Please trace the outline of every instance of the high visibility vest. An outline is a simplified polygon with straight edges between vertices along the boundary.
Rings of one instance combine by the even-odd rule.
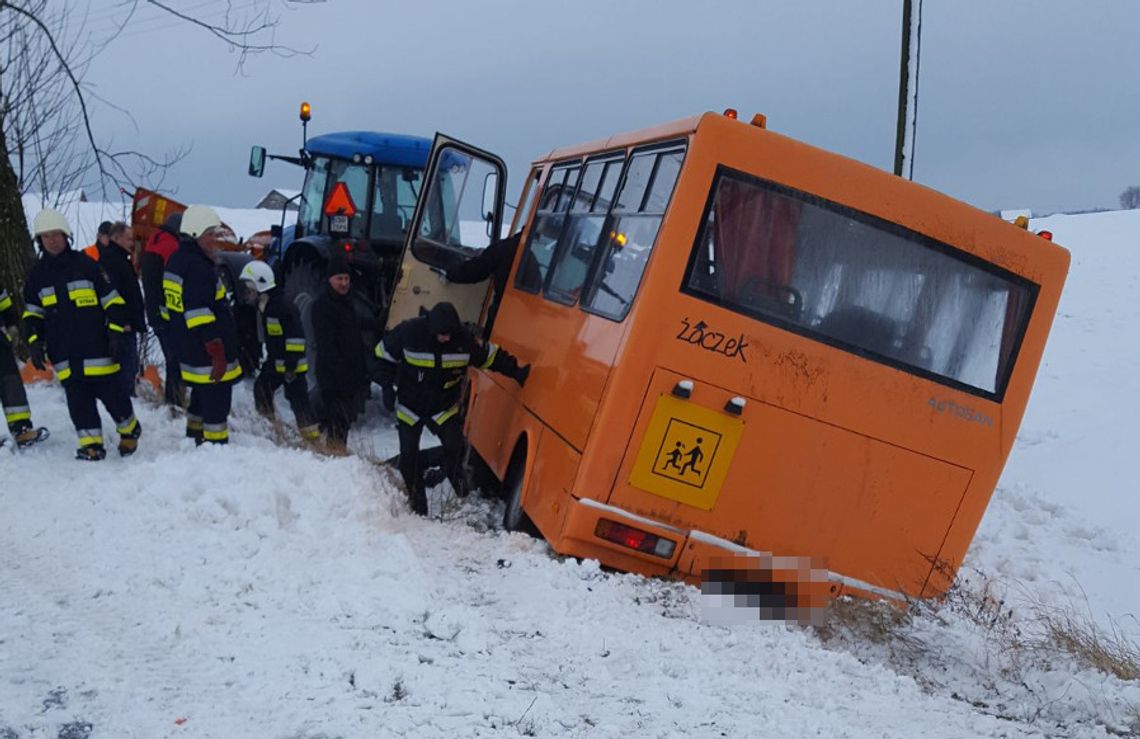
[[[83,249],[83,252],[89,257],[95,261],[98,262],[100,258],[98,244],[97,242]]]

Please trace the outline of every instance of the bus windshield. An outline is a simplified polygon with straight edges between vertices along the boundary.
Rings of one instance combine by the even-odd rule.
[[[984,397],[1001,401],[1037,292],[1036,284],[919,234],[821,198],[721,167],[713,184],[702,228],[695,244],[683,291],[727,308]]]

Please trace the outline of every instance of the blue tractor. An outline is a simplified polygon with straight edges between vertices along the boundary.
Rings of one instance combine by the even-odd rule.
[[[406,235],[422,186],[423,175],[432,147],[432,139],[405,135],[363,131],[348,131],[305,138],[298,156],[268,155],[263,147],[255,146],[251,152],[249,174],[260,178],[267,159],[276,159],[304,167],[305,177],[302,191],[283,206],[281,224],[273,228],[273,241],[267,258],[288,296],[299,308],[312,352],[311,305],[324,287],[324,271],[332,253],[345,254],[351,266],[354,302],[358,312],[370,327],[385,319],[398,276]],[[289,202],[297,201],[296,222],[286,224]],[[306,126],[310,116],[308,104],[302,104],[301,119]],[[375,344],[377,332],[369,331],[365,340]]]

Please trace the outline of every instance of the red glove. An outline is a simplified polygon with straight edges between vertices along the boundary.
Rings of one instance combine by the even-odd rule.
[[[211,360],[211,370],[209,378],[212,382],[220,382],[226,373],[227,365],[223,343],[221,339],[213,339],[205,343],[205,349]]]

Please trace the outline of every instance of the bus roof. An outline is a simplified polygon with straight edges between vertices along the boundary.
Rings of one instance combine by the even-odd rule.
[[[552,150],[549,154],[536,159],[535,163],[564,159],[594,152],[622,148],[635,144],[653,140],[673,138],[687,135],[695,131],[702,116],[693,116],[671,122],[631,132],[616,134],[609,137],[582,144]]]
[[[425,167],[433,142],[428,138],[398,134],[363,131],[346,131],[320,135],[309,139],[306,148],[311,154],[350,159],[356,154],[373,156],[375,163],[400,166]]]

